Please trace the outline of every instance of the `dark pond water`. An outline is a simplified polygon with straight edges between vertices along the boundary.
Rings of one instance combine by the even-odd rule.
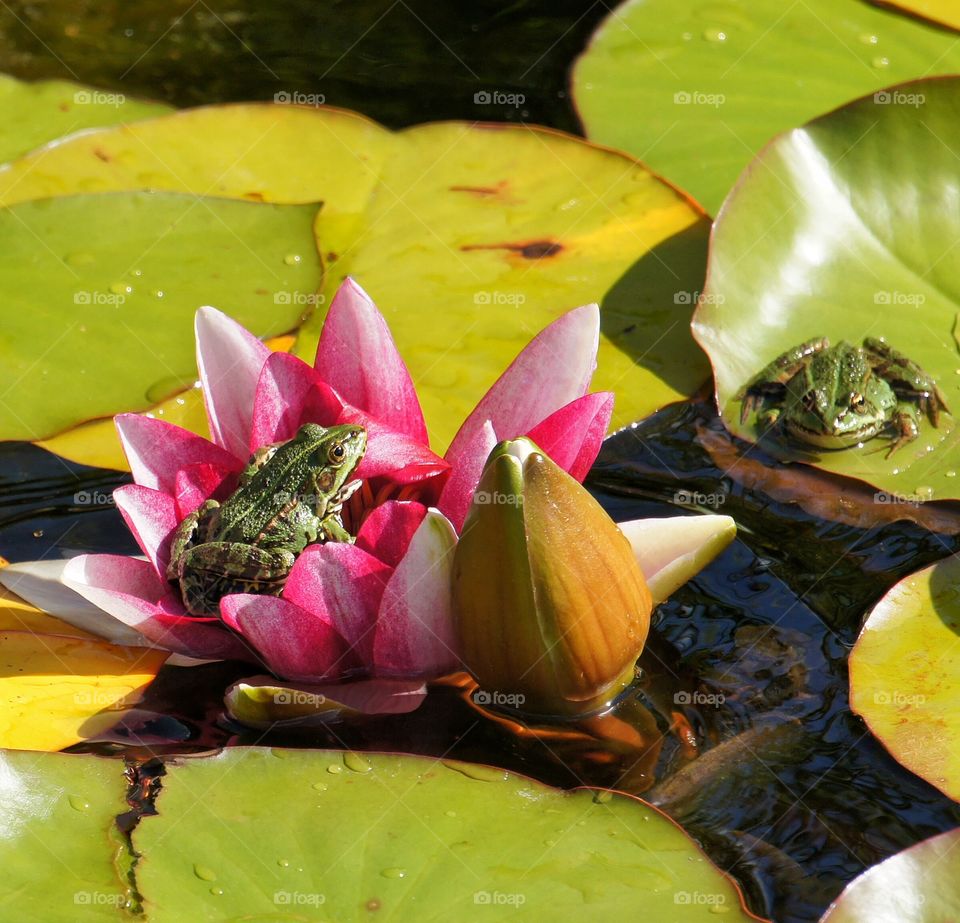
[[[457,686],[437,687],[420,710],[404,719],[371,719],[322,731],[250,732],[222,718],[222,689],[245,672],[232,664],[164,669],[139,710],[97,743],[78,747],[140,758],[238,743],[398,750],[499,763],[558,785],[618,784],[659,804],[702,842],[715,862],[738,878],[754,911],[786,923],[816,920],[842,886],[866,867],[913,842],[960,823],[960,807],[898,766],[849,711],[846,660],[866,610],[899,577],[958,550],[953,511],[931,512],[923,522],[889,522],[851,485],[819,481],[754,456],[734,465],[738,450],[706,405],[680,403],[608,441],[588,484],[615,519],[673,515],[694,495],[737,520],[740,539],[715,562],[656,611],[654,633],[642,658],[640,691],[606,724],[574,729],[522,728],[481,715]],[[0,9],[0,69],[25,77],[69,77],[118,91],[187,105],[224,100],[269,99],[281,91],[323,94],[331,104],[357,109],[391,126],[445,118],[529,121],[577,130],[566,90],[566,70],[607,8],[601,3],[352,2],[263,4],[50,0],[42,5],[12,2]],[[124,476],[69,464],[29,445],[0,443],[0,554],[14,561],[92,551],[135,553],[135,546],[107,497]],[[474,100],[482,91],[524,95],[524,103],[496,105]]]

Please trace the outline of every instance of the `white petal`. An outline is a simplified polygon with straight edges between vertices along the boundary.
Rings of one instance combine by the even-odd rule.
[[[0,584],[27,602],[44,612],[85,631],[121,645],[143,647],[144,637],[134,629],[107,615],[101,609],[61,582],[62,573],[68,563],[68,559],[45,559],[37,561],[19,563],[0,569]]]
[[[736,534],[736,525],[732,517],[721,515],[696,515],[653,519],[641,519],[619,523],[619,528],[629,540],[652,593],[654,604],[661,602],[701,570],[732,542]]]

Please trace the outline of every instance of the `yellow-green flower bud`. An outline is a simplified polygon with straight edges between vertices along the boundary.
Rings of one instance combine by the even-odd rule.
[[[464,666],[479,681],[478,697],[493,705],[506,704],[536,714],[582,714],[605,706],[633,679],[635,662],[646,640],[652,606],[651,595],[630,544],[612,520],[584,488],[525,437],[498,445],[491,453],[479,483],[455,553],[453,585],[454,614]]]

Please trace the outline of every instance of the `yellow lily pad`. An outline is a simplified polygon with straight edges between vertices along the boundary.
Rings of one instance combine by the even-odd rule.
[[[77,629],[68,627],[69,635],[0,630],[0,747],[12,749],[59,750],[106,730],[121,717],[120,711],[139,702],[143,691],[155,677],[168,655],[165,651],[125,647],[80,637]]]
[[[323,202],[316,224],[319,249],[329,268],[323,291],[326,301],[344,275],[353,274],[383,308],[420,392],[436,447],[441,449],[488,386],[537,331],[565,311],[586,302],[601,300],[603,335],[595,387],[618,391],[614,425],[629,423],[671,401],[691,395],[710,372],[687,327],[704,272],[708,222],[695,205],[632,158],[550,130],[454,123],[418,126],[395,134],[355,114],[329,109],[245,104],[202,108],[77,137],[25,157],[0,176],[0,203],[71,193],[149,188],[281,203]],[[296,352],[311,359],[323,312],[319,311],[302,333]]]
[[[901,580],[877,604],[868,617],[849,659],[851,708],[864,718],[871,730],[899,762],[959,802],[960,798],[960,649],[960,561],[949,558]]]
[[[876,5],[903,12],[934,23],[960,31],[960,9],[955,0],[870,0]]]

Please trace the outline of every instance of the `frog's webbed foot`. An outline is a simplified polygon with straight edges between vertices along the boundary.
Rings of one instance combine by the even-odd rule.
[[[786,384],[808,361],[811,356],[829,346],[829,339],[821,337],[809,340],[783,353],[758,372],[748,383],[737,392],[734,399],[742,402],[741,409],[741,424],[762,404],[765,398],[782,399]]]
[[[327,517],[321,522],[318,536],[318,540],[323,541],[346,543],[352,544],[355,540],[354,536],[349,533],[343,525],[339,515]]]
[[[900,448],[910,442],[914,441],[919,436],[919,426],[916,411],[912,405],[900,403],[893,420],[893,425],[895,429],[894,439],[886,455],[888,459]]]
[[[927,416],[934,427],[938,427],[940,411],[951,413],[942,394],[933,378],[916,363],[879,338],[865,338],[864,347],[871,359],[871,363],[876,373],[888,381],[899,399],[909,398],[916,401],[921,413]]]

